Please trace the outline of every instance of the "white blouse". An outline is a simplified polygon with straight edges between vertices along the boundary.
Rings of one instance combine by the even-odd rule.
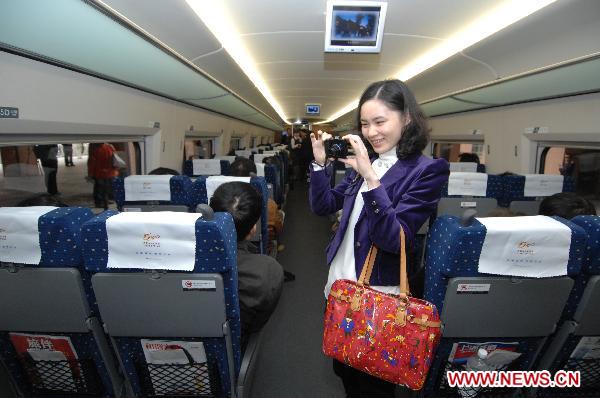
[[[324,289],[325,298],[327,298],[333,283],[339,279],[344,279],[357,281],[354,253],[354,230],[359,217],[364,206],[364,200],[362,193],[369,190],[366,181],[363,182],[356,196],[355,202],[351,213],[345,235],[339,248],[331,264],[329,271],[328,279]],[[389,151],[380,155],[378,159],[375,159],[372,164],[374,171],[380,180],[386,172],[390,168],[397,162],[396,147]],[[370,286],[374,289],[387,293],[399,294],[399,286]]]

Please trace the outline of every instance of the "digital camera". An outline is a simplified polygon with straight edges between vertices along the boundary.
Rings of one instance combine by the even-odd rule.
[[[346,158],[348,155],[348,146],[346,141],[338,137],[324,141],[325,150],[327,158],[336,158],[334,159],[342,158]]]

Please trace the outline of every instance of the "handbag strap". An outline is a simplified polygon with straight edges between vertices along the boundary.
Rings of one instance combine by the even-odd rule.
[[[406,265],[405,235],[402,227],[400,225],[400,295],[409,296],[409,290]],[[372,244],[364,264],[359,278],[357,282],[360,286],[369,285],[369,281],[371,276],[376,256],[377,256],[378,250],[375,245]]]

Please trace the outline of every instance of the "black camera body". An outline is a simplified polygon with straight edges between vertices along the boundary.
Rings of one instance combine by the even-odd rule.
[[[327,158],[332,158],[336,159],[341,158],[346,158],[348,155],[348,146],[346,141],[340,138],[333,138],[324,141],[325,151]]]

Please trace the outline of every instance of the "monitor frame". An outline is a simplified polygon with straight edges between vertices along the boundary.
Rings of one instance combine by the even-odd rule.
[[[335,53],[380,53],[382,45],[385,19],[387,10],[387,2],[379,1],[359,1],[337,0],[329,0],[327,3],[326,20],[325,39],[324,51]],[[377,27],[377,31],[366,39],[351,40],[351,38],[337,37],[332,37],[335,18],[343,13],[361,13],[359,12],[377,14],[378,17],[376,23]]]

